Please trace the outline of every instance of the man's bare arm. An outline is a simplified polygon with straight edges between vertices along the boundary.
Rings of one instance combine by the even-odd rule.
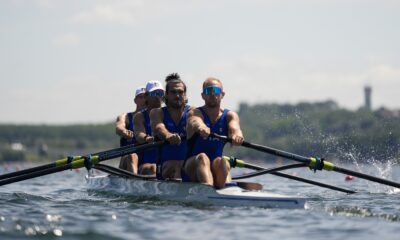
[[[165,125],[163,121],[163,117],[164,118],[162,109],[155,109],[151,110],[150,115],[151,123],[153,131],[153,135],[158,137],[163,140],[167,140],[170,144],[179,144],[181,143],[181,139],[179,135],[179,134],[169,132]]]
[[[201,110],[195,109],[191,109],[188,114],[187,129],[187,134],[188,138],[192,137],[194,133],[198,132],[203,138],[207,138],[208,137],[210,133],[210,129],[208,128],[204,122],[203,117],[200,111]]]
[[[116,124],[116,134],[126,139],[131,139],[134,137],[134,133],[126,127],[128,124],[128,117],[127,113],[122,113],[117,117]]]
[[[151,142],[155,139],[147,134],[146,131],[144,124],[144,118],[142,113],[140,112],[136,114],[135,114],[133,119],[134,121],[134,128],[136,139],[139,143]]]
[[[235,145],[240,145],[243,143],[244,139],[243,134],[240,127],[240,120],[238,114],[235,112],[231,111],[227,113],[228,129],[228,137],[232,139],[232,144]]]

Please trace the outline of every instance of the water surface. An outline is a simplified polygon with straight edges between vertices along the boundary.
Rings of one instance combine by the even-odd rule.
[[[84,177],[87,171],[67,171],[22,182],[0,187],[0,239],[96,239],[254,239],[342,239],[350,237],[354,239],[398,239],[400,231],[400,192],[392,188],[357,179],[345,181],[345,175],[329,172],[313,172],[307,169],[288,170],[288,173],[359,191],[356,195],[349,195],[270,175],[261,176],[248,180],[262,183],[265,189],[274,192],[292,195],[305,196],[309,198],[306,209],[265,209],[248,206],[236,207],[221,207],[203,206],[158,200],[117,195],[109,193],[88,191]],[[379,176],[384,175],[390,179],[400,182],[400,167],[383,165],[346,165],[345,167]],[[234,174],[243,173],[243,170],[235,170]]]

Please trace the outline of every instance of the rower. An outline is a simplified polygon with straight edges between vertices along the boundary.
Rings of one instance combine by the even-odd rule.
[[[159,176],[164,179],[169,178],[181,178],[181,169],[187,154],[186,133],[187,112],[191,109],[187,104],[186,85],[177,73],[174,73],[167,76],[165,80],[166,82],[166,86],[165,107],[158,109],[153,109],[151,112],[150,117],[155,136],[167,141],[167,143],[163,145],[161,152],[159,166]]]
[[[146,105],[146,109],[139,112],[134,116],[134,129],[136,140],[140,143],[150,143],[154,141],[154,137],[152,136],[152,132],[149,114],[152,109],[159,108],[161,107],[164,95],[164,91],[160,82],[158,81],[150,81],[146,84],[145,101]],[[150,149],[140,153],[143,155],[139,162],[139,173],[146,175],[152,175],[156,173],[156,164],[158,156],[158,149]]]
[[[210,77],[205,80],[203,84],[203,91],[201,95],[205,103],[203,106],[192,110],[189,113],[187,125],[188,147],[188,157],[182,169],[182,181],[198,182],[209,185],[214,186],[219,189],[224,187],[226,183],[231,182],[230,168],[229,163],[221,157],[225,143],[225,141],[210,136],[210,133],[215,133],[221,135],[229,136],[232,140],[232,145],[241,145],[244,140],[240,125],[239,115],[236,112],[221,108],[221,102],[226,93],[223,90],[222,82],[216,78]]]
[[[136,89],[135,94],[134,102],[136,105],[136,110],[132,112],[124,113],[120,114],[117,118],[116,123],[116,134],[120,136],[120,145],[121,147],[132,144],[136,143],[134,131],[133,115],[145,108],[145,87],[140,87]],[[138,163],[138,155],[135,153],[123,156],[122,156],[120,161],[119,168],[132,172],[137,175]]]

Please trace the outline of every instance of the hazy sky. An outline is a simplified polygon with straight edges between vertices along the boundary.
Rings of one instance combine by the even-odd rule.
[[[202,83],[207,76],[215,76],[223,81],[226,94],[224,101],[225,106],[236,110],[239,102],[256,103],[260,102],[293,103],[301,101],[319,101],[333,99],[343,107],[354,109],[363,104],[363,85],[370,84],[373,88],[373,107],[400,108],[400,1],[378,0],[341,1],[319,0],[245,0],[241,1],[225,0],[172,0],[128,0],[91,1],[71,0],[1,0],[0,7],[0,123],[94,123],[114,120],[119,113],[132,110],[134,89],[150,80],[163,80],[169,73],[178,72],[187,83],[190,104],[196,105],[203,104],[200,95]]]

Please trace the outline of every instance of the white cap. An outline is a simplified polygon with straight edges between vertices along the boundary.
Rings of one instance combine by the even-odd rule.
[[[137,96],[146,92],[146,88],[143,86],[139,87],[135,90],[135,97],[137,97]]]
[[[152,92],[156,90],[160,90],[164,91],[164,90],[161,83],[158,81],[149,81],[148,83],[147,81],[146,88],[146,92]]]

